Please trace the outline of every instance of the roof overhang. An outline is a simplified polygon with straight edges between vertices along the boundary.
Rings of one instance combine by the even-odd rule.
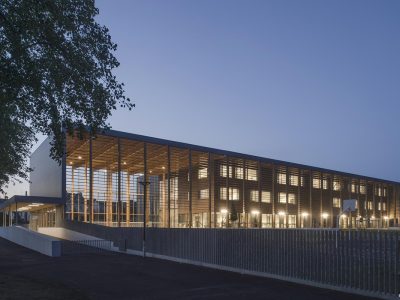
[[[51,206],[64,204],[61,198],[57,197],[30,196],[17,196],[19,195],[11,197],[10,199],[4,199],[0,200],[0,211],[10,208],[14,211],[16,210],[21,211],[32,211],[47,208]]]

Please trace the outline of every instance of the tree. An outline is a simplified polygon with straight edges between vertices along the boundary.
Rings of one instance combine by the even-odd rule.
[[[232,202],[231,201],[231,206],[230,219],[232,222],[236,222],[238,219],[238,215],[235,204]]]
[[[0,129],[0,192],[11,181],[27,178],[26,160],[30,149],[35,141],[35,134],[40,133],[52,136],[51,146],[51,157],[59,162],[63,154],[64,137],[63,128],[71,135],[77,130],[82,133],[86,127],[94,134],[101,128],[110,128],[106,120],[117,106],[131,110],[135,105],[125,96],[124,85],[118,82],[112,71],[120,65],[113,54],[117,47],[112,41],[107,28],[98,24],[94,18],[99,12],[94,4],[94,0],[0,0],[0,108],[1,112]]]

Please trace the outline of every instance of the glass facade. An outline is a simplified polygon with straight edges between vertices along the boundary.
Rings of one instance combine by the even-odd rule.
[[[384,227],[397,224],[398,217],[398,185],[380,180],[374,180],[332,171],[324,171],[309,167],[280,162],[212,149],[133,135],[114,132],[94,137],[67,137],[65,164],[65,215],[67,219],[94,223],[108,226],[141,227],[146,222],[147,227],[180,228],[296,228],[319,227]],[[346,200],[357,200],[357,209],[345,212]]]

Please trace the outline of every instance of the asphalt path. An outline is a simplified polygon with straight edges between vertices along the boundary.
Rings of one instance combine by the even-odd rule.
[[[0,299],[66,299],[70,300],[87,299],[99,300],[106,299],[252,299],[317,300],[373,299],[369,298],[270,279],[217,270],[162,260],[115,253],[77,254],[54,258],[48,257],[19,246],[0,238]]]

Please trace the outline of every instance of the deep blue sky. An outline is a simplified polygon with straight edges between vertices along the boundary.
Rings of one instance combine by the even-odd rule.
[[[113,129],[246,153],[393,180],[400,181],[400,142],[399,125],[400,95],[400,1],[338,1],[234,1],[230,0],[172,1],[100,0],[95,2],[100,11],[98,21],[109,28],[113,39],[118,45],[117,56],[121,64],[116,74],[126,85],[127,94],[137,105],[133,112],[117,111],[110,120]]]

